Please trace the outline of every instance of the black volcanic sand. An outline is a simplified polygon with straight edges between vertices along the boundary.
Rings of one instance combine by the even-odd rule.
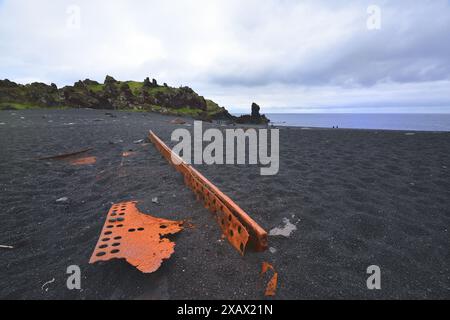
[[[146,138],[147,130],[152,129],[167,143],[175,126],[168,123],[172,118],[154,114],[115,112],[115,119],[103,111],[81,110],[0,111],[0,200],[1,206],[0,245],[13,245],[15,249],[0,249],[0,299],[263,299],[264,285],[259,279],[262,261],[273,263],[279,274],[279,286],[276,299],[355,298],[450,298],[449,246],[450,184],[450,133],[417,133],[377,131],[285,128],[280,131],[281,158],[280,173],[273,177],[262,177],[255,166],[203,166],[197,167],[267,230],[283,225],[283,218],[287,218],[298,227],[289,238],[270,237],[270,246],[277,252],[249,253],[243,258],[222,238],[217,224],[184,184],[181,176],[165,161],[151,144],[137,145],[132,142]],[[121,259],[89,266],[88,261],[96,244],[107,213],[112,204],[129,200],[138,200],[141,211],[160,217],[176,220],[190,219],[196,228],[184,230],[172,239],[176,242],[176,252],[155,274],[144,275]],[[88,155],[99,157],[95,165],[75,167],[60,161],[39,161],[35,159],[87,148],[95,148]],[[66,268],[71,265],[80,265],[82,272],[82,291],[69,291],[66,287]],[[382,273],[382,291],[369,291],[366,286],[366,268],[371,265],[380,265]],[[122,151],[135,150],[136,155],[122,161]],[[70,199],[64,203],[55,202],[63,196]],[[159,197],[159,204],[152,203],[152,197]]]

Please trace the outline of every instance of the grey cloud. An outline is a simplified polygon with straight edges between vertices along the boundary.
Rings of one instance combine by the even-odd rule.
[[[249,68],[252,63],[251,56],[246,60],[241,60],[236,66],[236,61],[225,60],[220,63],[228,67],[211,75],[210,79],[220,84],[227,85],[257,86],[275,83],[296,84],[310,86],[323,85],[358,86],[371,86],[381,82],[397,82],[402,83],[446,80],[450,78],[450,41],[444,40],[450,38],[450,4],[446,1],[428,1],[412,3],[387,1],[381,5],[382,15],[382,29],[378,31],[367,31],[362,22],[367,16],[360,6],[360,18],[355,19],[353,23],[360,23],[359,28],[350,29],[349,34],[336,43],[326,43],[311,52],[312,57],[300,58],[287,40],[286,47],[287,52],[273,55],[273,59]]]
[[[381,104],[395,106],[409,103],[404,96],[414,96],[421,105],[450,105],[450,97],[445,92],[445,85],[450,79],[450,5],[447,0],[366,0],[362,1],[294,0],[226,0],[180,0],[160,1],[138,0],[111,0],[107,1],[71,0],[0,0],[0,77],[22,82],[41,81],[66,85],[84,77],[102,81],[107,73],[121,79],[138,80],[150,76],[173,85],[189,85],[207,97],[213,98],[230,109],[248,107],[254,99],[263,105],[284,107],[313,106],[321,107],[353,105],[370,106]],[[366,29],[367,5],[377,3],[382,11],[382,30],[371,32]],[[81,30],[69,30],[65,27],[67,6],[77,3],[82,11]]]

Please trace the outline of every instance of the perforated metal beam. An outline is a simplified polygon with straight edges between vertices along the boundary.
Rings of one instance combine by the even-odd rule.
[[[224,234],[232,245],[243,255],[249,243],[256,251],[264,251],[268,248],[267,232],[261,227],[243,210],[233,201],[211,182],[193,167],[185,162],[166,145],[154,132],[149,131],[149,139],[167,160],[171,164],[184,176],[185,182],[194,192],[197,196],[197,199],[203,201],[205,207],[211,211],[215,216]]]

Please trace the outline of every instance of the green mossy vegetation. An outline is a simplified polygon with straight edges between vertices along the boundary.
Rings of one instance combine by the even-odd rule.
[[[66,109],[69,107],[64,106],[44,107],[36,105],[23,103],[9,102],[4,102],[0,103],[0,110],[23,110],[42,109]]]
[[[105,109],[144,112],[148,111],[166,114],[204,119],[232,119],[228,112],[213,101],[205,99],[188,87],[173,88],[167,85],[158,85],[156,80],[151,81],[147,78],[144,82],[134,81],[118,81],[108,75],[103,84],[88,79],[76,82],[73,86],[67,86],[58,89],[55,84],[49,85],[42,83],[35,83],[24,85],[17,84],[8,80],[0,80],[0,110],[21,110],[43,108],[55,109],[68,108],[82,108]]]

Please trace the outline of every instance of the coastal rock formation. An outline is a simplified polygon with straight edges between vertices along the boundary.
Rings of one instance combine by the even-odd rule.
[[[227,110],[197,94],[193,89],[186,87],[174,88],[165,84],[160,86],[156,79],[146,78],[143,82],[129,81],[124,82],[119,81],[108,75],[105,79],[103,84],[89,79],[77,81],[73,86],[68,86],[58,89],[55,84],[34,83],[25,85],[17,84],[9,80],[0,80],[0,109],[19,109],[33,107],[58,107],[81,108],[126,110],[139,110],[194,117],[198,119],[213,120],[219,119],[233,121],[234,117],[229,114]]]
[[[237,123],[246,124],[267,124],[271,121],[264,115],[261,115],[260,112],[261,109],[259,105],[253,102],[252,107],[251,106],[252,111],[251,115],[245,115],[241,116],[235,120]]]
[[[270,121],[264,116],[260,114],[260,107],[253,102],[251,115],[247,115],[237,118],[231,115],[227,110],[216,103],[197,94],[192,88],[185,86],[178,88],[170,87],[165,83],[160,86],[156,80],[148,77],[142,82],[130,81],[119,81],[108,75],[102,84],[96,81],[88,79],[78,81],[72,86],[66,86],[59,89],[55,84],[33,83],[25,85],[18,84],[6,79],[0,81],[0,109],[22,109],[34,107],[57,107],[126,110],[141,110],[181,116],[187,116],[204,121],[221,120],[246,124],[266,124]]]

